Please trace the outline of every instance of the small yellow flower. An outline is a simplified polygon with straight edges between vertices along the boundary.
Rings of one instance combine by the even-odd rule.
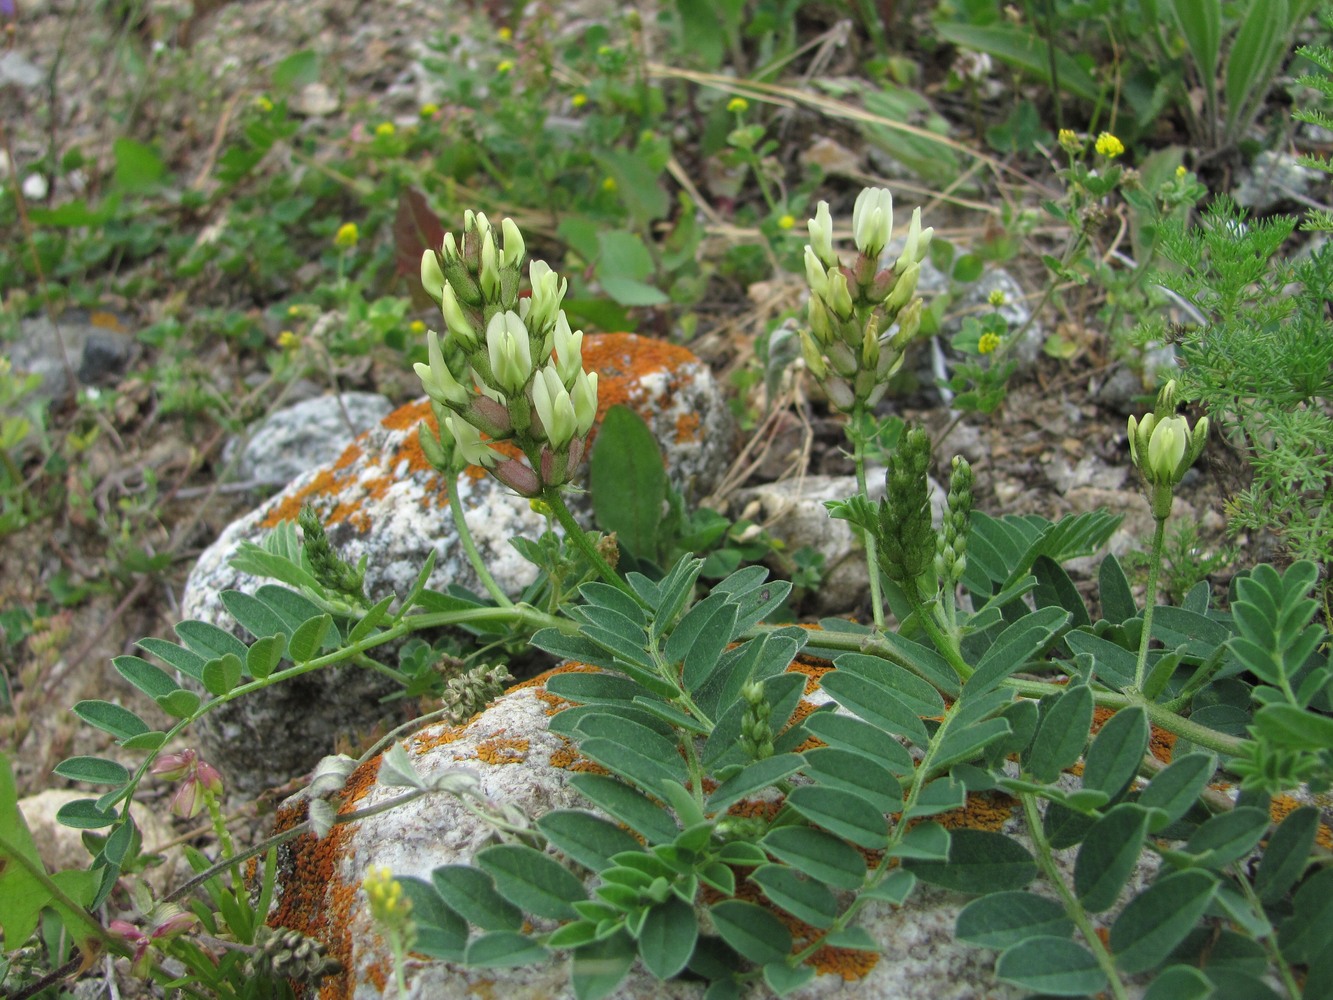
[[[392,137],[396,131],[395,125],[391,122],[386,121],[378,124],[375,129],[375,135],[378,137]]]
[[[424,119],[429,119],[434,117],[440,110],[438,105],[434,103],[425,103],[419,110],[420,117]]]
[[[359,228],[356,223],[348,222],[340,226],[335,235],[334,242],[335,246],[345,249],[355,247],[359,240]]]
[[[502,41],[507,42],[513,39],[513,33],[512,29],[506,26],[501,26],[497,32],[497,37]]]
[[[600,45],[597,51],[597,56],[604,57],[609,56],[614,51],[612,47],[608,45]]]
[[[999,348],[1002,339],[994,333],[989,332],[984,334],[979,338],[978,345],[978,350],[980,354],[984,355],[992,353]]]
[[[1101,132],[1096,140],[1095,147],[1097,153],[1109,159],[1114,158],[1124,153],[1125,148],[1122,142],[1115,136],[1108,132]]]
[[[301,316],[302,310],[300,306],[296,305],[290,305],[287,311],[288,316],[293,318]]]
[[[602,190],[608,192],[615,192],[618,186],[616,180],[612,177],[609,176],[604,178],[601,184]]]
[[[274,105],[271,99],[266,96],[261,95],[255,99],[255,106],[265,113],[270,112],[274,109]]]
[[[796,222],[795,217],[790,214],[783,214],[777,221],[778,227],[783,230],[789,230],[793,228]]]
[[[727,110],[732,113],[739,114],[744,113],[749,107],[747,100],[741,97],[734,97],[727,103]]]
[[[1182,178],[1186,177],[1188,172],[1186,167],[1183,165],[1178,165],[1175,171],[1175,176],[1178,178]]]
[[[506,59],[501,61],[496,67],[497,73],[506,74],[512,71],[514,67],[514,63],[510,60]]]
[[[409,325],[409,331],[415,336],[419,336],[427,331],[426,324],[420,320],[413,320]]]
[[[1076,133],[1070,129],[1059,129],[1057,139],[1060,146],[1068,152],[1075,153],[1081,151],[1082,145]]]
[[[574,94],[571,98],[571,103],[573,107],[580,108],[586,105],[588,101],[587,95],[581,92]]]
[[[996,288],[991,291],[988,296],[988,303],[993,307],[997,308],[1004,305],[1007,301],[1007,297],[1002,289]]]
[[[292,330],[284,330],[279,335],[277,341],[278,347],[285,351],[293,351],[299,344],[299,338]]]

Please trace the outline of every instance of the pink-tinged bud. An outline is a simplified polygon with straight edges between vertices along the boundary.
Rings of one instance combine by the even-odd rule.
[[[206,762],[200,761],[197,768],[196,777],[201,786],[211,794],[216,796],[223,791],[223,779],[219,772],[211,765]]]
[[[542,490],[542,482],[533,470],[516,459],[509,459],[496,465],[491,471],[497,479],[520,495],[529,498],[539,496]]]
[[[197,758],[197,753],[192,749],[187,749],[176,753],[165,754],[158,757],[150,768],[150,773],[170,781],[178,780],[193,772]]]
[[[172,801],[171,812],[175,815],[184,819],[192,819],[200,813],[205,807],[205,797],[199,783],[193,778],[187,778],[180,786]]]
[[[112,920],[106,927],[112,933],[123,938],[128,942],[136,945],[141,941],[145,942],[149,939],[137,926],[121,919]]]

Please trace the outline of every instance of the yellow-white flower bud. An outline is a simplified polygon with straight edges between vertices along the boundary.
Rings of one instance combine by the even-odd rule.
[[[472,396],[453,376],[445,362],[436,332],[432,330],[428,332],[428,364],[415,363],[413,367],[429,397],[442,405],[465,406]]]
[[[827,293],[828,283],[828,274],[811,245],[806,245],[804,252],[804,264],[807,283],[813,294],[818,295],[823,295]]]
[[[808,369],[815,378],[822,381],[827,375],[827,367],[820,350],[813,337],[806,331],[801,331],[800,335],[802,354]]]
[[[574,437],[577,427],[577,419],[573,400],[566,390],[554,365],[548,365],[537,373],[532,385],[532,399],[534,408],[541,422],[547,440],[556,451],[562,448]]]
[[[491,467],[495,465],[499,455],[483,442],[477,429],[460,417],[446,416],[444,423],[444,430],[453,440],[464,460],[470,464]]]
[[[836,270],[829,273],[827,303],[830,312],[839,319],[844,321],[852,318],[854,306],[846,276],[841,270]]]
[[[510,218],[502,219],[503,251],[501,262],[504,267],[517,267],[521,264],[525,251],[525,244],[519,228]]]
[[[532,330],[543,334],[548,332],[560,313],[562,300],[567,289],[567,281],[554,272],[544,260],[532,260],[529,266],[529,277],[532,290],[527,315],[527,322]]]
[[[420,269],[421,282],[424,289],[435,301],[440,302],[442,292],[446,285],[445,279],[436,254],[433,250],[426,249],[422,255]]]
[[[911,262],[897,280],[885,301],[885,307],[891,315],[904,308],[912,300],[918,281],[921,267],[920,262]]]
[[[500,277],[498,263],[498,253],[493,235],[488,228],[481,238],[479,284],[483,294],[487,300],[493,302],[498,300],[500,292]]]
[[[449,332],[453,336],[469,351],[475,348],[478,342],[478,334],[472,323],[465,314],[450,284],[445,283],[440,298],[442,314]]]
[[[576,434],[580,437],[587,435],[596,419],[598,404],[598,374],[580,370],[576,377],[572,391],[576,421]]]
[[[1149,440],[1147,460],[1152,480],[1160,482],[1173,481],[1186,453],[1189,439],[1189,428],[1187,420],[1180,416],[1170,416],[1156,422]]]
[[[460,255],[456,240],[452,233],[445,233],[442,243],[441,254],[446,263],[458,260]]]
[[[494,314],[488,325],[486,334],[488,354],[495,387],[510,395],[517,395],[528,382],[533,370],[528,332],[518,314],[512,311]]]
[[[903,250],[896,262],[895,267],[901,274],[910,264],[922,262],[927,254],[933,235],[933,227],[922,230],[920,223],[920,208],[915,208],[913,213]]]
[[[827,268],[834,268],[840,266],[832,245],[832,221],[828,203],[821,200],[817,206],[815,218],[808,221],[808,228],[811,241],[810,245],[818,259]]]
[[[862,190],[854,205],[853,214],[853,234],[855,243],[859,251],[866,256],[877,260],[889,240],[892,230],[893,209],[891,192],[885,188],[867,188]]]
[[[558,315],[553,336],[553,360],[562,382],[566,387],[571,387],[579,372],[583,370],[581,349],[583,338],[583,330],[571,332],[565,313],[561,311]]]

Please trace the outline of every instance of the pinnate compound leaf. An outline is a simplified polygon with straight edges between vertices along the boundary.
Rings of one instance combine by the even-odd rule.
[[[1056,699],[1042,718],[1025,762],[1026,769],[1039,781],[1050,783],[1056,781],[1062,771],[1076,763],[1087,743],[1093,715],[1093,696],[1090,688],[1083,683],[1069,688]]]
[[[1013,673],[1023,668],[1026,663],[1049,646],[1058,632],[1068,624],[1069,614],[1058,607],[1045,607],[1025,616],[1004,629],[978,662],[973,674],[964,685],[962,695],[964,699],[977,697],[992,689]]]
[[[75,704],[72,710],[82,720],[95,728],[108,733],[120,740],[125,740],[152,730],[139,716],[129,710],[109,702],[98,700],[85,700]]]
[[[1216,877],[1201,870],[1193,869],[1170,874],[1160,879],[1130,901],[1112,925],[1109,943],[1118,967],[1125,973],[1134,974],[1152,969],[1164,961],[1191,930],[1206,910],[1217,888]]]
[[[1132,873],[1139,857],[1147,831],[1149,814],[1138,805],[1122,804],[1110,810],[1098,820],[1084,838],[1075,863],[1074,890],[1085,909],[1091,912],[1100,912],[1112,907]]]
[[[693,952],[698,935],[698,920],[691,905],[673,895],[664,902],[649,909],[638,935],[640,957],[648,971],[661,980],[670,979],[684,969]]]
[[[1011,838],[996,832],[961,828],[952,831],[949,862],[943,862],[906,859],[902,865],[923,881],[951,890],[975,894],[1021,889],[1026,886],[1037,876],[1037,866],[1028,850]]]
[[[550,953],[535,941],[524,934],[508,931],[497,931],[484,934],[468,942],[464,954],[464,964],[476,967],[505,968],[533,964],[544,961],[550,957]]]
[[[899,699],[892,690],[856,674],[835,670],[823,675],[820,682],[822,689],[844,707],[865,721],[889,734],[905,736],[919,746],[926,746],[930,738],[919,717]]]
[[[875,761],[853,752],[832,747],[824,747],[806,751],[803,755],[806,762],[805,773],[821,785],[854,793],[871,804],[880,813],[898,812],[902,806],[901,784],[895,776]]]
[[[918,716],[934,716],[943,714],[945,707],[943,700],[939,693],[931,684],[912,673],[881,658],[857,653],[846,653],[835,658],[834,665],[837,670],[859,676],[875,684],[889,688],[904,705]]]
[[[113,665],[120,674],[140,691],[155,699],[179,689],[179,685],[165,672],[139,657],[130,655],[121,655],[112,660]]]
[[[187,620],[179,623],[173,628],[185,645],[194,652],[208,660],[220,657],[230,653],[241,659],[246,655],[246,645],[232,634],[212,624],[197,620]]]
[[[1107,977],[1090,951],[1066,937],[1032,937],[1012,946],[1001,954],[995,967],[998,979],[1050,996],[1083,996],[1099,992],[1107,986]]]
[[[579,810],[557,810],[543,815],[535,822],[538,828],[556,848],[577,862],[592,870],[597,870],[609,866],[611,857],[618,853],[640,849],[639,843],[629,834],[613,823]]]
[[[959,939],[978,946],[1002,950],[1034,937],[1069,939],[1075,925],[1058,902],[1024,891],[1005,891],[982,896],[967,904],[956,918],[955,934]]]
[[[435,868],[431,874],[431,882],[435,890],[446,905],[466,921],[483,931],[520,930],[523,920],[522,911],[499,894],[492,879],[486,872],[468,865],[446,865]]]
[[[1183,853],[1193,856],[1194,863],[1210,868],[1220,868],[1248,854],[1266,834],[1270,822],[1267,810],[1243,806],[1211,817],[1193,832],[1183,849]]]
[[[575,876],[553,859],[539,851],[521,844],[501,844],[484,849],[476,855],[476,863],[493,877],[499,893],[520,908],[533,914],[559,920],[573,919],[576,915],[569,903],[587,898],[583,886]]]
[[[63,760],[53,769],[55,774],[70,780],[103,785],[122,786],[130,780],[130,773],[124,766],[114,761],[93,756],[75,756]]]
[[[736,802],[767,787],[800,770],[804,763],[803,757],[796,754],[782,754],[753,762],[718,786],[706,801],[706,809],[712,813],[722,812]]]
[[[739,954],[750,961],[761,964],[785,961],[792,948],[791,934],[778,918],[770,912],[755,904],[739,900],[726,900],[711,906],[710,913],[720,936]]]
[[[831,886],[847,889],[855,889],[861,886],[866,876],[866,863],[862,855],[847,843],[821,830],[791,826],[770,830],[761,841],[762,846],[771,854],[814,879]]]
[[[900,775],[911,774],[916,766],[910,753],[902,744],[882,730],[858,719],[831,713],[818,713],[808,716],[804,723],[806,729],[832,747],[857,755],[863,759],[881,763],[893,773]]]
[[[805,877],[786,865],[765,864],[755,870],[749,878],[761,887],[770,901],[798,919],[818,929],[830,927],[837,915],[837,900],[823,883]]]
[[[80,799],[65,803],[57,812],[57,819],[62,825],[75,829],[101,829],[114,823],[119,817],[119,813],[114,809],[101,807],[96,799]]]
[[[1291,812],[1285,817],[1269,842],[1254,878],[1254,890],[1265,904],[1278,903],[1304,871],[1309,861],[1309,854],[1317,835],[1320,817],[1318,807],[1305,806]]]
[[[1149,736],[1149,725],[1146,713],[1139,705],[1119,710],[1103,725],[1086,753],[1082,778],[1082,788],[1103,791],[1111,801],[1122,794],[1135,777],[1147,747]]]
[[[404,895],[412,904],[412,919],[416,929],[413,950],[438,959],[457,962],[462,960],[468,937],[467,922],[445,904],[433,886],[420,879],[409,877],[401,877],[397,880],[402,884]]]
[[[634,942],[622,929],[601,939],[574,950],[571,965],[571,980],[577,1000],[601,1000],[611,994],[627,974],[634,961],[636,951]]]
[[[803,785],[792,790],[787,797],[786,805],[825,829],[859,846],[872,850],[884,849],[887,841],[887,824],[883,813],[858,794],[840,789],[817,785]]]
[[[1283,955],[1288,961],[1312,965],[1333,946],[1333,869],[1325,868],[1307,880],[1293,896],[1293,915],[1279,927],[1278,941]]]
[[[202,678],[202,671],[206,658],[202,657],[185,647],[157,637],[146,637],[137,641],[138,646],[158,657],[170,666],[183,673],[198,680]]]
[[[289,628],[286,621],[280,616],[266,603],[253,595],[238,590],[226,590],[219,595],[221,602],[234,619],[255,638],[288,632]]]
[[[668,813],[646,796],[618,780],[609,776],[578,772],[570,778],[570,782],[578,791],[611,816],[645,837],[651,843],[666,843],[673,840],[679,831],[677,826]]]
[[[1169,766],[1152,778],[1139,796],[1138,804],[1143,807],[1159,811],[1150,822],[1149,832],[1160,831],[1184,816],[1195,802],[1216,769],[1216,760],[1210,753],[1195,751],[1173,761]]]

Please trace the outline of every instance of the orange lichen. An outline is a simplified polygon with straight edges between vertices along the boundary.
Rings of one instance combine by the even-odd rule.
[[[807,678],[804,693],[809,696],[819,690],[819,682],[823,675],[829,672],[833,669],[831,662],[821,660],[801,654],[787,667],[787,672],[796,672],[805,674]]]
[[[681,415],[676,422],[676,443],[681,444],[699,441],[700,416],[696,413],[691,412]]]
[[[438,747],[457,741],[466,735],[467,726],[452,726],[436,730],[424,730],[412,735],[410,742],[410,752],[418,757]]]
[[[838,975],[846,982],[852,982],[865,977],[878,963],[880,956],[879,952],[836,947],[826,945],[815,952],[803,963],[812,967],[821,975]]]
[[[1164,763],[1171,763],[1176,739],[1175,735],[1155,725],[1150,725],[1149,750],[1155,758]],[[1095,735],[1101,728],[1115,713],[1115,709],[1104,706],[1094,708],[1091,732]]]
[[[786,799],[780,798],[773,800],[743,800],[734,804],[727,809],[727,815],[747,818],[758,817],[770,822],[775,817]]]
[[[604,767],[583,756],[566,740],[563,745],[551,754],[549,761],[551,766],[576,772],[583,772],[597,774],[607,774],[611,773]]]
[[[1289,795],[1281,794],[1273,797],[1270,803],[1270,816],[1274,824],[1279,824],[1293,811],[1301,807],[1303,803]],[[1321,822],[1318,826],[1315,838],[1316,843],[1326,849],[1333,850],[1333,829]]]
[[[991,831],[1001,830],[1018,804],[1018,800],[1002,792],[992,791],[975,793],[968,796],[964,807],[934,815],[931,819],[948,829],[966,828]]]
[[[479,743],[475,752],[476,759],[495,766],[526,762],[530,741],[526,738],[497,736]]]

